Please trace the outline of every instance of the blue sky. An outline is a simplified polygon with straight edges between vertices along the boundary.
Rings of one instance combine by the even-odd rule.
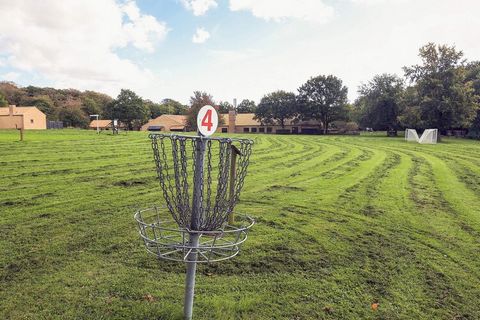
[[[258,102],[264,94],[280,89],[295,92],[298,87],[311,77],[323,74],[333,74],[341,78],[349,89],[349,99],[355,99],[358,86],[382,72],[402,74],[402,66],[418,63],[418,48],[429,41],[457,45],[469,60],[480,60],[479,20],[480,2],[475,0],[337,0],[139,0],[135,1],[95,0],[38,1],[32,0],[11,1],[0,0],[0,80],[13,81],[22,86],[31,85],[94,90],[116,96],[121,88],[130,88],[145,98],[159,101],[164,98],[174,98],[186,104],[194,90],[208,91],[218,101],[249,98]]]

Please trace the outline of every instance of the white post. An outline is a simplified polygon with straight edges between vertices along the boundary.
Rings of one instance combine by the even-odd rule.
[[[198,232],[200,225],[199,225],[202,214],[203,175],[204,165],[204,158],[206,143],[201,136],[196,142],[195,158],[196,156],[193,192],[192,209],[190,229]],[[184,320],[191,320],[193,313],[193,307],[196,269],[197,251],[200,235],[197,233],[190,233],[189,245],[190,247],[190,252],[187,258],[187,269],[185,285],[184,312]]]
[[[96,117],[97,123],[96,122],[97,126],[97,134],[101,133],[100,132],[98,120],[99,120],[99,115],[97,114],[92,114],[94,115],[90,115],[90,117]]]

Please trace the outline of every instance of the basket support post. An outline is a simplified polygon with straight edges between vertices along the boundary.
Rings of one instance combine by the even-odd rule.
[[[190,229],[193,231],[198,231],[200,227],[200,223],[202,212],[203,177],[205,149],[206,142],[201,138],[196,140],[195,161],[195,167],[193,192],[192,209]],[[199,233],[194,232],[189,234],[189,243],[190,251],[187,257],[187,270],[185,288],[184,313],[184,319],[188,320],[192,319],[196,270],[197,250],[199,242]]]
[[[232,202],[234,201],[235,190],[236,170],[236,158],[238,154],[241,154],[239,150],[232,143],[231,148],[231,155],[230,172],[229,193],[229,197]],[[233,210],[229,213],[228,220],[229,225],[233,225],[233,224],[235,220],[234,216],[234,212]]]
[[[192,319],[193,309],[194,294],[196,269],[197,263],[195,262],[187,262],[187,269],[185,287],[184,310],[184,319],[188,320]],[[198,247],[199,241],[199,234],[190,234],[190,246],[194,247]],[[190,252],[187,258],[189,260],[196,260],[197,256],[195,249]]]

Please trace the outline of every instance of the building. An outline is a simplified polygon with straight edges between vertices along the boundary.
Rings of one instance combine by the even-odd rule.
[[[158,117],[149,121],[141,127],[140,131],[188,131],[187,122],[187,116],[183,115],[162,115]]]
[[[92,120],[90,124],[89,125],[89,129],[96,130],[97,130],[97,125],[99,130],[111,130],[112,128],[112,120]],[[119,127],[121,128],[125,127],[120,123],[119,122]]]
[[[17,107],[14,105],[10,105],[7,107],[0,108],[0,129],[46,129],[47,127],[46,115],[36,107]]]
[[[321,127],[317,121],[300,121],[286,120],[284,126],[263,124],[259,121],[255,119],[255,114],[253,113],[238,114],[234,111],[230,111],[229,114],[221,114],[224,120],[224,124],[218,126],[217,132],[228,133],[258,133],[297,134],[317,134],[321,132]]]
[[[312,134],[321,133],[320,126],[317,121],[309,121],[295,122],[291,120],[287,120],[283,128],[278,125],[265,125],[253,118],[255,117],[254,113],[238,114],[234,111],[231,111],[227,114],[220,114],[219,116],[223,118],[223,124],[219,125],[217,131],[219,133],[269,133],[286,134],[290,133],[295,134]],[[180,115],[163,115],[149,121],[149,122],[142,126],[141,131],[188,131],[188,127],[186,121],[188,116]]]

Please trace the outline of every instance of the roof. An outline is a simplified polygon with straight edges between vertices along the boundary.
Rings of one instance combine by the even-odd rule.
[[[21,107],[15,107],[13,108],[14,112],[14,115],[19,115],[34,112],[43,112],[38,109],[38,108],[34,106],[25,107],[19,106]],[[4,116],[9,115],[9,107],[1,107],[0,110],[0,116]]]
[[[178,128],[183,129],[186,125],[187,116],[183,115],[162,115],[158,117],[147,122],[143,127],[147,128],[151,126],[165,126]]]
[[[171,120],[178,123],[179,125],[184,126],[186,125],[187,117],[188,116],[182,115],[163,115],[163,116],[167,117]]]
[[[110,120],[92,120],[89,126],[91,128],[96,128],[98,123],[98,127],[103,128],[111,126],[112,121]]]
[[[235,125],[238,126],[259,126],[261,125],[260,121],[254,119],[255,115],[254,113],[237,113],[236,116]]]
[[[254,119],[255,115],[254,113],[249,113],[241,114],[243,113],[238,113],[237,115],[236,113],[236,118],[235,125],[238,126],[258,126],[262,125],[260,121]],[[289,125],[296,126],[294,125],[313,126],[317,126],[319,125],[319,121],[315,120],[305,120],[301,121],[297,120],[287,119],[285,121],[285,125]],[[228,124],[228,119],[227,115],[221,115],[225,118],[225,123]]]
[[[235,125],[238,126],[259,126],[262,124],[257,120],[253,119],[255,115],[254,113],[237,113],[236,116]],[[228,126],[229,120],[229,114],[220,114],[223,120],[223,124],[218,126],[222,127],[224,127]]]

